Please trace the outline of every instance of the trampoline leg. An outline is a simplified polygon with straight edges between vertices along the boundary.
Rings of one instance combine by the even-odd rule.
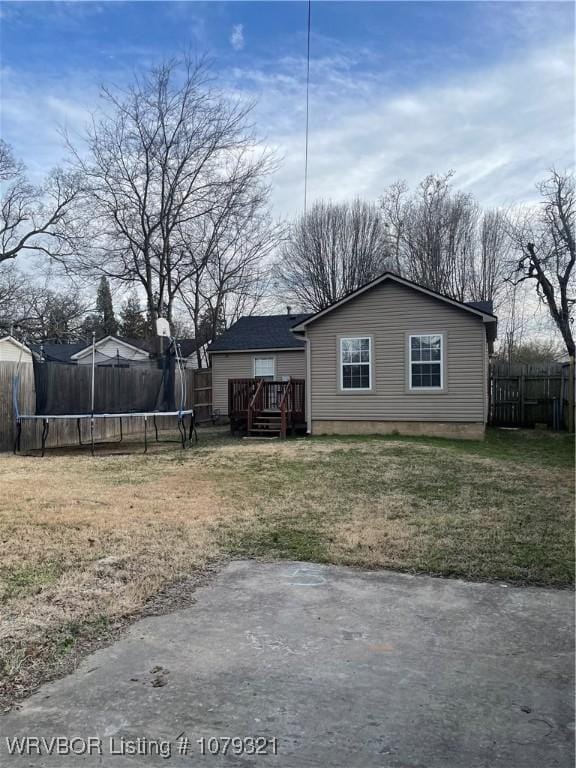
[[[192,444],[192,437],[194,434],[196,444],[198,441],[198,437],[197,432],[195,426],[195,418],[194,414],[190,414],[190,420],[188,440],[190,445]]]
[[[95,452],[94,431],[94,418],[91,418],[90,423],[91,448],[91,455],[94,456]]]
[[[183,424],[183,419],[180,415],[177,422],[178,430],[180,435],[181,443],[183,449],[185,448],[186,438],[186,434],[185,427]]]
[[[47,419],[43,419],[43,426],[41,440],[41,456],[44,457],[45,453],[46,440],[48,435],[49,429],[49,422]]]
[[[78,435],[79,445],[82,446],[81,428],[80,419],[78,419],[76,420],[77,426],[77,431]]]
[[[21,439],[22,423],[20,419],[18,419],[16,425],[16,430],[14,446],[14,454],[20,453],[21,443]]]
[[[120,422],[120,442],[124,441],[123,440],[123,425],[122,418],[121,416],[119,420]]]
[[[156,416],[153,416],[153,423],[155,431],[155,438],[156,442],[159,442],[158,431],[156,419]]]
[[[148,446],[147,443],[147,416],[144,416],[144,453],[147,453]]]

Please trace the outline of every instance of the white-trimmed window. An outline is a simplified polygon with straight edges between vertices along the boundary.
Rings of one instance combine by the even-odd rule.
[[[341,389],[346,391],[355,390],[370,390],[372,386],[372,374],[371,370],[372,360],[372,342],[370,337],[349,337],[340,339]]]
[[[410,357],[409,368],[410,390],[440,390],[444,387],[443,360],[444,352],[442,334],[427,334],[425,335],[410,335],[409,340],[409,351]]]
[[[274,380],[275,376],[275,357],[254,357],[254,378],[270,380]]]

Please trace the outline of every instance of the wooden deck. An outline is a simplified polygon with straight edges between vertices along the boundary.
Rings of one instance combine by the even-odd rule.
[[[298,431],[305,431],[306,426],[305,405],[305,381],[301,379],[290,379],[286,381],[269,381],[261,379],[229,379],[228,384],[228,410],[232,434],[242,432],[255,437],[285,437]]]

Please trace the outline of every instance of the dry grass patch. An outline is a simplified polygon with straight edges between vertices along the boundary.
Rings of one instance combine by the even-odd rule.
[[[27,693],[41,680],[71,668],[85,650],[112,637],[129,617],[137,617],[157,594],[171,588],[170,607],[178,605],[189,578],[228,555],[279,557],[391,568],[476,579],[503,579],[520,583],[566,585],[572,580],[572,457],[569,441],[550,435],[492,433],[484,443],[392,438],[338,438],[256,443],[202,435],[200,445],[184,454],[175,447],[154,447],[153,453],[89,457],[78,452],[50,454],[43,460],[0,456],[1,493],[0,498],[0,677],[5,703]]]
[[[105,635],[115,622],[140,612],[148,599],[170,583],[183,580],[223,554],[211,527],[229,513],[210,483],[198,475],[184,473],[182,464],[174,462],[174,454],[166,452],[146,457],[135,455],[93,459],[83,456],[47,458],[43,461],[2,456],[2,494],[0,504],[0,541],[3,553],[0,569],[0,676],[5,681],[7,698],[29,690],[45,661],[55,669],[67,667],[71,649],[90,635]]]

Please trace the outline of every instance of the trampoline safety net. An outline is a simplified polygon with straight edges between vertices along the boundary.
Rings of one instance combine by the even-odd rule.
[[[128,367],[96,366],[94,370],[94,414],[132,413],[174,411],[180,407],[181,399],[180,387],[175,374],[174,358],[166,356],[156,364],[152,362]],[[34,372],[36,395],[36,415],[91,414],[92,365],[75,365],[53,362],[40,362],[34,359]]]

